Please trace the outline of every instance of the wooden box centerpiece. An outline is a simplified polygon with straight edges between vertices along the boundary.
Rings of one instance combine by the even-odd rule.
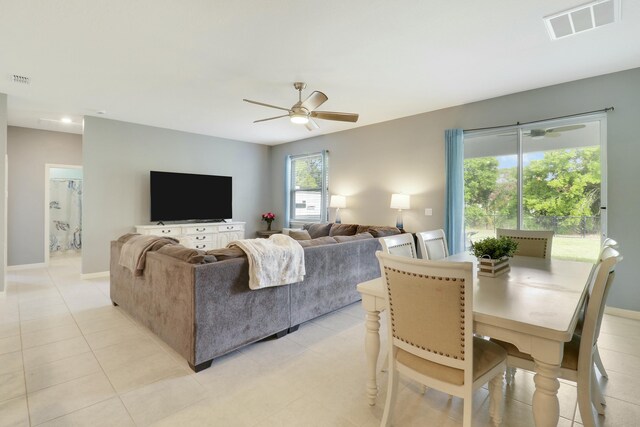
[[[471,252],[478,260],[477,266],[478,270],[477,274],[480,276],[496,277],[510,271],[509,260],[515,253],[518,243],[511,238],[502,236],[504,237],[496,238],[491,237],[480,240],[471,244]]]

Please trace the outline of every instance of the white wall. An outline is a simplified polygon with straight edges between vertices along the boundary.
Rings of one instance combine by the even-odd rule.
[[[639,290],[640,263],[636,262],[640,256],[640,198],[637,188],[639,179],[638,164],[640,157],[640,133],[637,128],[640,114],[640,68],[505,96],[346,131],[317,137],[272,147],[271,181],[280,185],[280,191],[273,191],[273,204],[284,212],[285,156],[328,149],[330,153],[329,178],[330,193],[347,195],[347,209],[341,210],[342,222],[395,225],[395,212],[389,208],[391,192],[411,193],[412,210],[404,213],[404,222],[406,230],[415,231],[444,227],[444,130],[448,128],[476,128],[539,120],[614,106],[616,110],[608,115],[608,234],[619,241],[625,259],[618,269],[615,283],[607,304],[623,309],[640,310],[640,294]],[[424,208],[433,208],[433,217],[424,216]]]
[[[7,150],[7,95],[0,92],[0,292],[4,292],[5,288],[5,267],[7,235],[6,234],[7,217],[6,212],[7,206],[7,202],[5,198],[4,190],[6,187],[6,165],[5,161]]]
[[[45,228],[44,224],[45,208],[45,164],[82,165],[82,135],[9,126],[8,131],[9,182],[8,217],[8,266],[43,263],[45,259]]]
[[[233,220],[246,222],[246,237],[253,237],[260,225],[260,214],[273,208],[270,198],[271,186],[269,179],[269,146],[260,145],[93,117],[85,117],[83,144],[84,190],[83,207],[83,244],[82,273],[87,274],[109,270],[109,242],[125,233],[133,231],[134,225],[149,224],[149,170],[155,170],[229,176],[233,176]],[[202,188],[202,196],[207,197],[206,188]]]

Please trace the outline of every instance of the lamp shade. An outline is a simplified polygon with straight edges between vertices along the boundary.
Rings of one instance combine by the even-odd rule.
[[[390,206],[390,208],[397,209],[410,209],[410,196],[405,194],[392,194]]]
[[[332,195],[330,201],[330,207],[333,208],[346,208],[346,197],[342,195]]]

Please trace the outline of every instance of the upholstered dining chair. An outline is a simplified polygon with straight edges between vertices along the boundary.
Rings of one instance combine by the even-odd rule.
[[[618,249],[619,245],[617,241],[611,238],[606,238],[603,242],[601,246],[602,250],[603,249],[606,247],[611,247],[615,249]]]
[[[444,231],[441,229],[428,231],[416,233],[417,236],[422,259],[435,260],[441,259],[446,257],[449,255],[447,243]]]
[[[594,345],[593,360],[596,367],[603,377],[608,379],[608,375],[603,364],[596,341]],[[618,242],[611,238],[606,238],[602,244],[598,262],[602,261],[606,248],[610,247],[616,249],[618,248]],[[575,333],[581,335],[584,322],[584,317],[586,313],[586,307],[592,291],[592,287],[589,288],[589,296],[586,298],[582,313],[576,328]],[[590,287],[593,283],[592,278],[595,273],[598,263],[596,263],[590,277]]]
[[[417,254],[413,234],[409,233],[404,233],[391,236],[382,237],[379,239],[382,246],[383,251],[389,254],[408,257],[411,258],[417,258]]]
[[[506,367],[506,351],[496,344],[473,336],[473,264],[469,262],[451,262],[414,259],[377,252],[385,287],[387,303],[388,341],[390,361],[387,396],[381,426],[390,425],[398,392],[399,375],[402,374],[427,386],[464,399],[463,410],[463,426],[470,427],[472,423],[472,412],[473,392],[489,381],[490,395],[490,415],[496,425],[502,421],[500,407],[503,374]]]
[[[519,243],[515,255],[526,256],[550,259],[551,255],[552,243],[554,232],[550,231],[515,230],[512,229],[497,229],[496,232],[497,237],[507,236]]]
[[[587,427],[595,427],[594,405],[599,414],[604,414],[604,400],[596,379],[593,360],[593,355],[597,348],[597,339],[599,334],[606,300],[615,276],[615,265],[622,260],[622,256],[613,248],[608,247],[603,250],[601,258],[597,264],[589,286],[591,290],[588,300],[581,335],[574,334],[573,339],[565,345],[563,358],[560,373],[561,378],[577,383],[578,404],[583,424]],[[512,344],[494,340],[508,351],[507,365],[534,371],[534,362],[530,355],[522,353]]]

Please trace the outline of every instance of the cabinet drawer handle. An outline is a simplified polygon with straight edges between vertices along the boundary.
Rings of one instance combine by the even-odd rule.
[[[228,226],[226,227],[229,231],[229,229],[233,229],[233,226]]]
[[[196,228],[196,231],[201,232],[205,231],[205,228]]]
[[[206,248],[206,244],[202,244],[204,245],[196,245],[196,249],[201,249]]]
[[[161,230],[161,232],[164,234],[169,233],[172,231],[170,230]]]
[[[206,239],[206,236],[196,236],[196,240],[202,240]]]

